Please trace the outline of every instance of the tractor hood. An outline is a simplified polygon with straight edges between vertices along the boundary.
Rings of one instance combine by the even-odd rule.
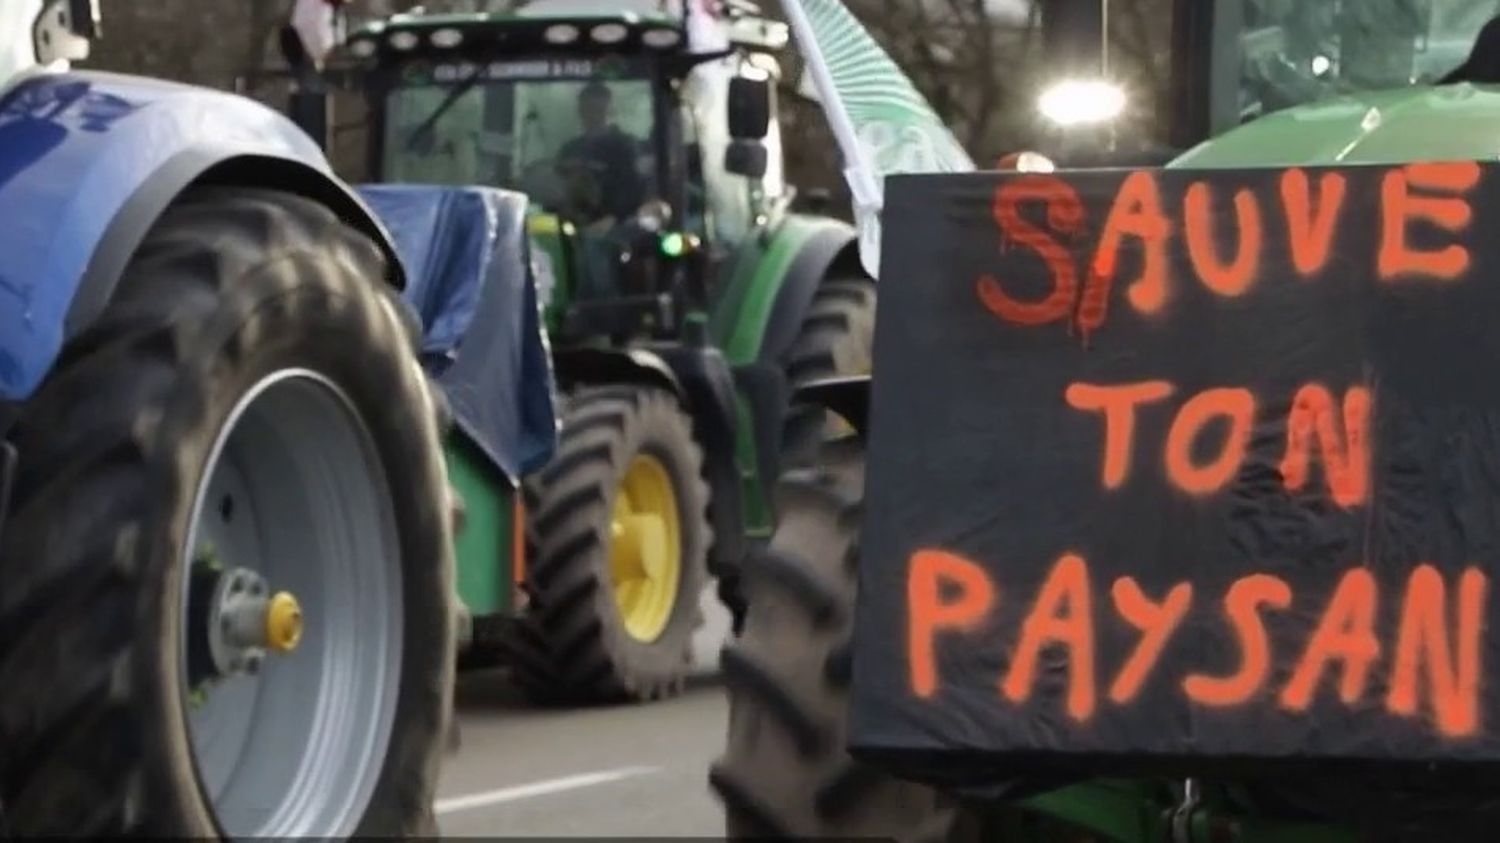
[[[1500,157],[1500,87],[1462,84],[1448,86],[1409,88],[1353,95],[1283,110],[1255,120],[1199,145],[1169,164],[1169,168],[1221,168],[1355,164],[1396,164],[1416,160],[1494,160]]]

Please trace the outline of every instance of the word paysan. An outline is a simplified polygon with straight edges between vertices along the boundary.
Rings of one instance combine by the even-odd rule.
[[[1489,583],[1486,573],[1473,566],[1457,576],[1456,618],[1449,613],[1448,583],[1434,566],[1423,564],[1413,568],[1402,596],[1393,641],[1382,641],[1376,627],[1380,585],[1370,570],[1357,566],[1345,572],[1296,658],[1295,667],[1282,687],[1268,688],[1275,666],[1287,655],[1275,652],[1263,612],[1303,610],[1291,584],[1272,574],[1251,574],[1234,581],[1223,597],[1220,612],[1239,643],[1240,665],[1226,676],[1189,671],[1169,678],[1192,705],[1214,708],[1244,706],[1267,694],[1283,710],[1300,713],[1309,709],[1321,684],[1337,673],[1337,700],[1367,716],[1371,670],[1384,658],[1388,668],[1383,707],[1390,716],[1420,717],[1419,704],[1425,688],[1437,733],[1456,740],[1480,733],[1482,638]],[[1057,560],[1022,620],[1007,671],[998,679],[997,692],[1003,699],[1020,705],[1032,695],[1044,647],[1061,646],[1068,651],[1066,711],[1075,721],[1090,721],[1099,706],[1099,661],[1095,639],[1102,613],[1110,611],[1140,635],[1129,657],[1112,671],[1106,699],[1120,707],[1132,703],[1160,665],[1162,654],[1199,599],[1191,582],[1176,583],[1160,599],[1152,599],[1131,576],[1116,578],[1108,592],[1109,609],[1101,609],[1087,560],[1071,552]],[[1002,594],[986,568],[947,550],[923,549],[911,556],[907,581],[908,663],[912,693],[926,700],[940,693],[937,650],[940,640],[980,633],[1001,609]]]

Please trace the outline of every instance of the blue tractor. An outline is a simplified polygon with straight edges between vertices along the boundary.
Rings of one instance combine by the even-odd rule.
[[[500,270],[509,198],[495,192],[434,189],[384,201],[401,222],[383,221],[363,198],[336,179],[318,145],[284,117],[242,98],[165,82],[69,69],[100,33],[96,0],[0,1],[0,837],[39,835],[258,838],[435,835],[433,794],[451,714],[454,654],[464,626],[455,596],[453,536],[458,515],[440,447],[455,415],[438,382],[511,372],[483,364],[528,359],[519,334],[497,336],[461,355],[445,328],[529,294],[525,265]],[[388,231],[438,214],[427,251],[450,259],[414,265]],[[550,395],[544,381],[531,392],[538,459],[548,455]],[[494,412],[474,427],[505,449],[518,440],[514,413]],[[486,283],[448,284],[454,266]]]

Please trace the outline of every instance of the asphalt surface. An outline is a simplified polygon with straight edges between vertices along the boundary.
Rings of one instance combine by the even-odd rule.
[[[722,813],[706,786],[707,765],[722,750],[728,709],[716,676],[718,648],[727,627],[727,616],[705,598],[709,621],[695,643],[699,674],[682,697],[649,705],[578,709],[534,709],[519,697],[500,671],[463,675],[458,686],[459,748],[446,759],[437,806],[440,829],[445,836],[532,837],[723,837]]]

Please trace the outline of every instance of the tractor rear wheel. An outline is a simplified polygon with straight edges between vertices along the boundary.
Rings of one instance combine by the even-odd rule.
[[[835,279],[825,280],[816,294],[799,334],[786,358],[786,369],[789,385],[793,390],[810,383],[827,378],[867,375],[872,371],[876,300],[875,284],[866,279]],[[816,456],[818,444],[824,439],[841,436],[849,431],[847,424],[835,415],[816,407],[794,406],[784,423],[782,463],[784,468],[806,465]]]
[[[778,502],[785,513],[769,547],[752,555],[743,572],[748,611],[742,635],[723,652],[722,667],[730,703],[727,749],[710,770],[709,783],[725,808],[727,835],[732,839],[785,838],[941,840],[957,838],[961,826],[958,808],[934,789],[897,780],[851,759],[846,750],[853,619],[856,593],[858,515],[863,491],[864,458],[858,439],[847,437],[824,445],[819,468],[790,471],[779,487]]]
[[[622,386],[588,390],[573,396],[566,409],[558,452],[547,467],[527,482],[528,529],[534,554],[524,582],[528,601],[522,620],[508,642],[514,677],[536,702],[579,703],[652,700],[679,693],[690,667],[692,635],[703,621],[698,597],[707,580],[707,552],[713,538],[707,518],[710,492],[702,474],[703,454],[693,435],[692,422],[672,395],[663,390]]]
[[[415,359],[416,342],[384,284],[385,263],[376,245],[312,201],[262,189],[200,188],[181,199],[150,232],[103,316],[69,345],[11,433],[22,458],[0,556],[0,794],[9,831],[17,835],[279,838],[433,835],[433,798],[452,692],[452,559],[435,406]]]

